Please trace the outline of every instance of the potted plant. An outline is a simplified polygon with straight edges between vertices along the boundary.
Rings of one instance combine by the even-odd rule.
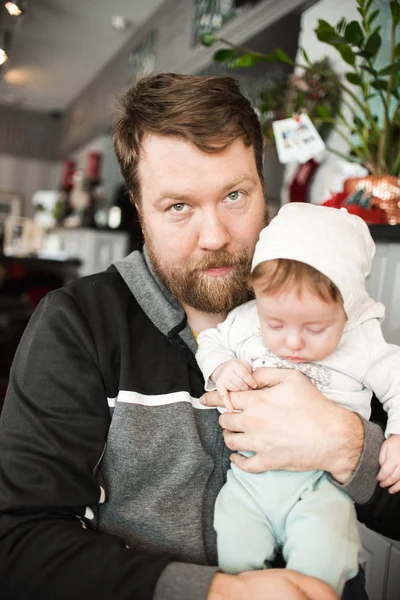
[[[348,156],[332,148],[328,149],[351,161],[359,163],[368,168],[369,177],[346,182],[346,192],[350,193],[362,188],[372,196],[372,201],[388,213],[390,223],[400,223],[400,43],[397,39],[397,29],[400,22],[400,0],[390,0],[390,61],[383,66],[377,67],[382,45],[381,28],[377,23],[379,9],[374,6],[374,0],[355,0],[361,20],[348,22],[343,18],[334,26],[323,20],[319,20],[315,32],[318,39],[334,48],[346,63],[347,69],[342,79],[338,80],[336,75],[319,63],[311,63],[305,50],[301,49],[304,62],[300,64],[294,61],[279,47],[269,54],[264,54],[232,43],[211,33],[202,34],[202,43],[208,47],[219,41],[228,47],[220,49],[214,54],[214,60],[228,64],[232,68],[253,66],[258,63],[280,62],[301,68],[304,73],[322,77],[329,82],[334,80],[341,94],[341,107],[347,107],[346,115],[341,109],[334,112],[328,102],[318,104],[315,108],[314,122],[317,126],[323,124],[330,125],[345,140],[348,147]],[[379,107],[373,110],[372,105]]]

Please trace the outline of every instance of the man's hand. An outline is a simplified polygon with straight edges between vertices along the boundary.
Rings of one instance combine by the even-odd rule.
[[[234,410],[230,399],[229,391],[242,391],[250,389],[255,389],[259,386],[252,374],[251,366],[245,361],[238,359],[232,359],[223,363],[215,369],[210,378],[214,383],[226,409],[231,412]]]
[[[339,600],[333,590],[325,583],[319,580],[288,569],[273,569],[269,570],[247,572],[237,576],[222,574],[217,574],[212,581],[207,600]]]
[[[220,423],[224,431],[225,444],[233,451],[253,451],[255,456],[247,457],[237,454],[231,456],[232,462],[242,469],[249,472],[262,472],[268,470],[285,470],[296,471],[323,470],[329,472],[341,483],[346,483],[351,477],[358,464],[363,449],[364,433],[362,422],[357,415],[326,399],[308,379],[297,370],[262,368],[253,373],[260,389],[231,393],[231,400],[235,409],[242,412],[225,413],[220,416]],[[208,406],[221,406],[221,400],[217,392],[209,392],[202,397],[202,403]]]
[[[381,468],[377,476],[377,479],[380,483],[381,487],[389,487],[389,493],[395,493],[400,492],[400,435],[391,435],[382,445],[380,450],[379,461]]]

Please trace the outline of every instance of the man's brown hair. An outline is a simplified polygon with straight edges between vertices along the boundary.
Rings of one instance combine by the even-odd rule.
[[[307,264],[298,261],[286,259],[275,259],[262,262],[257,265],[251,274],[249,282],[252,288],[256,288],[257,293],[273,296],[291,289],[295,289],[299,294],[305,288],[325,302],[338,302],[343,303],[342,295],[336,285],[327,277],[319,271]]]
[[[130,195],[135,204],[140,206],[140,184],[138,174],[138,166],[142,139],[147,134],[153,134],[178,137],[195,144],[202,152],[215,153],[222,151],[238,138],[242,138],[247,147],[253,147],[258,174],[263,187],[263,139],[259,120],[249,100],[241,92],[238,84],[232,77],[196,76],[165,73],[144,77],[127,91],[120,101],[120,115],[114,126],[114,144],[116,155]]]

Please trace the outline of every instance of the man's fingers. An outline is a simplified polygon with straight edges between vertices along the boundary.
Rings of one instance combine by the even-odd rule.
[[[240,454],[231,454],[230,457],[231,462],[244,471],[251,473],[258,473],[265,472],[265,466],[258,455],[251,456],[247,457]]]
[[[391,486],[388,491],[392,494],[400,492],[400,481],[398,481],[398,482]]]
[[[243,410],[247,405],[249,400],[248,393],[254,393],[253,389],[241,392],[230,392],[230,399],[233,405],[234,409]],[[223,406],[223,403],[219,394],[216,390],[215,391],[207,392],[199,399],[201,404],[211,408],[215,407],[215,408]],[[254,400],[254,394],[249,398]]]
[[[223,430],[227,430],[226,433],[227,434],[230,432],[244,432],[242,412],[236,412],[230,413],[224,413],[220,415],[219,421],[220,425]],[[234,401],[233,403],[234,409],[236,408]]]
[[[299,375],[298,371],[291,369],[264,368],[260,368],[253,372],[253,376],[256,381],[259,388],[264,387],[272,387],[277,385],[283,382],[287,379]]]
[[[306,595],[309,600],[339,600],[338,597],[331,587],[327,584],[318,579],[313,578],[292,570],[286,568],[285,573],[293,583],[299,587]]]
[[[234,451],[243,451],[247,450],[246,443],[248,443],[248,439],[246,434],[242,433],[234,433],[230,431],[224,430],[223,435],[226,446],[230,449]]]
[[[215,407],[215,408],[224,406],[221,398],[218,392],[215,390],[216,391],[207,392],[202,396],[199,398],[201,404],[210,408]]]

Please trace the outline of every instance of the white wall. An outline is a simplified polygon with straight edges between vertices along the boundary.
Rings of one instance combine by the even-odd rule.
[[[60,177],[60,166],[58,162],[53,161],[37,160],[30,158],[25,158],[2,154],[0,157],[0,190],[14,191],[23,195],[24,200],[23,203],[22,216],[31,216],[32,212],[31,197],[38,190],[49,190],[54,189],[58,186]]]

